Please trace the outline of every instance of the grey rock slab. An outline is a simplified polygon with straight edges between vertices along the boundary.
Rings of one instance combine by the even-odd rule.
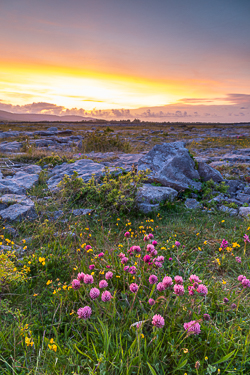
[[[39,178],[38,174],[32,174],[21,171],[14,174],[16,175],[12,177],[11,181],[26,189],[30,189],[31,188],[38,183]]]
[[[81,209],[75,209],[72,211],[73,215],[78,216],[86,215],[93,212],[93,210],[91,209],[83,209],[79,208]]]
[[[20,142],[15,141],[13,142],[4,142],[0,143],[0,152],[7,153],[14,153],[20,151],[22,147],[22,143]]]
[[[219,210],[223,212],[227,213],[231,216],[237,216],[238,212],[238,210],[233,208],[231,208],[223,205],[219,207]]]
[[[34,206],[29,205],[27,206],[20,204],[17,203],[0,212],[0,216],[2,220],[11,221],[21,221],[25,219],[27,219],[31,221],[35,220],[37,217],[37,215],[35,211]]]
[[[196,199],[187,198],[189,199],[186,199],[185,204],[186,208],[191,209],[200,209],[202,205],[201,205],[200,201],[199,203]]]
[[[31,199],[24,195],[8,194],[6,194],[0,197],[0,203],[8,204],[8,205],[16,203],[18,203],[22,205],[30,206],[34,206],[34,202]]]
[[[0,200],[0,211],[1,211],[7,208],[8,206],[7,204],[1,203],[1,200]],[[1,198],[0,198],[1,199]]]
[[[242,183],[242,181],[236,180],[225,180],[225,183],[228,187],[229,185],[228,192],[229,194],[234,193],[236,193],[237,190],[241,190],[244,189],[245,184]]]
[[[160,202],[165,201],[167,200],[172,202],[176,197],[179,193],[177,191],[171,188],[167,187],[163,187],[155,186],[148,184],[144,184],[143,186],[139,188],[137,195],[137,202],[142,203],[152,204],[156,204]]]
[[[249,214],[250,216],[250,207],[240,207],[239,210],[239,215],[244,217],[248,217]]]
[[[57,220],[64,215],[64,212],[62,210],[58,210],[53,212],[48,212],[47,215],[53,220]]]
[[[75,170],[78,174],[78,177],[83,178],[84,182],[88,182],[91,178],[93,174],[97,177],[103,176],[105,166],[101,164],[93,162],[92,160],[86,159],[81,159],[73,163],[68,163],[70,164],[65,163],[59,166],[54,167],[51,172],[51,176],[47,182],[48,186],[51,191],[55,190],[58,184],[62,180],[65,175],[72,176]]]
[[[42,170],[42,168],[38,165],[29,165],[27,166],[22,168],[22,172],[23,171],[29,174],[39,174]]]
[[[220,172],[213,168],[209,165],[203,162],[199,162],[198,165],[198,172],[200,176],[204,181],[208,181],[212,179],[213,181],[218,183],[222,181],[223,181],[223,177]]]
[[[250,187],[248,186],[244,188],[244,192],[245,194],[249,194],[250,196]]]
[[[143,203],[139,203],[138,205],[138,209],[142,212],[146,214],[151,213],[149,212],[154,212],[158,210],[159,210],[160,206],[159,204],[153,204]]]
[[[245,194],[241,193],[238,193],[236,196],[237,200],[238,200],[243,203],[250,203],[250,195]]]
[[[138,165],[138,170],[144,170],[150,169],[150,173],[148,176],[148,182],[156,182],[160,183],[164,186],[170,187],[177,190],[184,190],[190,188],[201,190],[201,183],[193,180],[198,179],[199,181],[200,177],[198,172],[195,168],[195,164],[188,151],[184,146],[184,142],[175,142],[171,143],[163,143],[163,144],[154,146],[150,151],[139,160]]]
[[[20,194],[22,195],[26,193],[26,190],[21,186],[15,182],[14,182],[11,180],[6,180],[6,179],[0,181],[0,193],[18,194]]]
[[[209,203],[214,203],[212,202],[219,203],[224,200],[225,200],[225,196],[222,194],[220,194],[210,200]]]
[[[46,129],[48,130],[46,131],[54,132],[58,132],[58,128],[56,127],[51,127]]]

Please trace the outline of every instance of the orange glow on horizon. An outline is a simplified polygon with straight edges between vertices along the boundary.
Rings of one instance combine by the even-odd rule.
[[[82,108],[88,111],[95,109],[104,109],[133,108],[159,106],[176,103],[184,97],[193,97],[198,98],[209,97],[214,97],[214,87],[220,86],[218,82],[206,80],[183,80],[171,78],[163,80],[159,80],[133,76],[114,74],[107,72],[60,66],[31,64],[22,62],[18,64],[11,61],[0,62],[0,80],[1,100],[5,103],[10,103],[14,105],[23,105],[33,102],[47,102],[68,108]]]

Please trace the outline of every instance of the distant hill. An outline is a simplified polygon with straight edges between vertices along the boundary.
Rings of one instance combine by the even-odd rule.
[[[61,116],[44,114],[23,114],[13,113],[5,111],[0,110],[0,121],[13,121],[30,122],[51,121],[56,121],[75,122],[79,121],[88,120],[86,121],[92,120],[96,121],[96,119],[91,117],[87,117],[70,115]]]

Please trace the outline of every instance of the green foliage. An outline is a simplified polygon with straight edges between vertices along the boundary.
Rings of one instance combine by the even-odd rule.
[[[127,213],[136,210],[136,199],[137,191],[146,179],[148,172],[140,171],[137,173],[133,171],[126,173],[121,173],[121,169],[111,173],[107,167],[104,176],[100,182],[97,181],[93,175],[88,183],[84,183],[82,179],[78,177],[77,173],[75,172],[72,177],[65,176],[63,180],[59,185],[61,192],[65,197],[69,198],[72,204],[80,203],[84,206],[90,206],[99,209],[105,209],[114,213],[120,213],[118,212]]]
[[[223,180],[220,184],[216,184],[212,179],[208,181],[203,183],[202,186],[202,195],[203,199],[211,199],[213,194],[212,195],[213,191],[224,194],[226,193],[229,187],[228,184],[227,186]]]
[[[59,165],[60,165],[65,162],[68,162],[68,160],[66,156],[60,156],[53,153],[51,154],[53,155],[46,156],[39,160],[36,164],[41,166],[42,167],[46,165],[54,166]]]
[[[84,153],[87,153],[92,151],[99,152],[107,152],[116,151],[129,152],[131,151],[131,147],[129,143],[125,140],[121,139],[117,134],[116,136],[110,135],[110,130],[108,131],[103,132],[105,133],[100,133],[96,132],[87,134],[83,141],[82,142],[82,150],[80,150]]]

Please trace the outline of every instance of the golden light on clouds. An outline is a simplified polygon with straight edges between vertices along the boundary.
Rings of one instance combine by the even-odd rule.
[[[67,68],[52,66],[43,66],[23,64],[15,64],[11,63],[0,64],[0,80],[1,100],[6,103],[11,103],[14,105],[24,105],[31,102],[48,102],[68,108],[84,108],[84,110],[118,108],[133,108],[164,105],[175,102],[184,97],[193,94],[197,97],[202,97],[204,94],[204,87],[207,95],[208,91],[209,82],[197,82],[183,81],[171,79],[167,80],[153,80],[124,75],[118,75],[96,71],[84,70],[73,68]]]

